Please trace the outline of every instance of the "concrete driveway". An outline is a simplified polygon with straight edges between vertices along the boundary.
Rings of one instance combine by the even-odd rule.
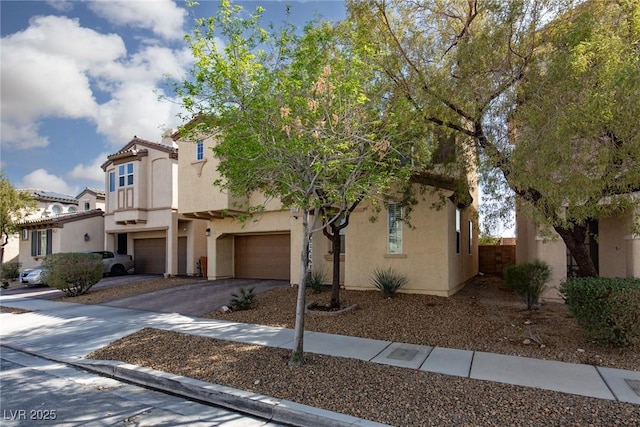
[[[200,281],[190,284],[111,301],[101,304],[116,307],[120,307],[145,311],[169,313],[176,313],[193,316],[198,316],[218,309],[230,303],[232,293],[238,292],[242,288],[254,288],[256,294],[279,288],[290,287],[289,281],[249,279],[223,279],[210,281],[206,280]],[[32,298],[51,299],[63,296],[63,292],[47,287],[25,287],[13,282],[12,287],[0,291],[1,296],[10,296],[14,298]],[[92,288],[96,290],[118,286],[124,286],[139,281],[161,277],[156,275],[135,275],[130,275],[110,277],[105,277]]]
[[[249,279],[222,279],[211,281],[203,281],[188,285],[184,285],[108,302],[103,305],[149,311],[171,313],[178,313],[186,315],[197,316],[216,310],[229,303],[232,298],[231,294],[237,292],[242,288],[248,289],[253,288],[256,294],[279,288],[290,287],[289,281]]]

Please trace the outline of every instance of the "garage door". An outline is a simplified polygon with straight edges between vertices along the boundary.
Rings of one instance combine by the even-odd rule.
[[[267,279],[289,280],[290,276],[290,234],[279,234],[277,235],[267,235],[235,236],[234,245],[235,277],[240,278]]]
[[[141,274],[165,274],[166,256],[166,238],[154,238],[152,239],[134,239],[134,252],[135,272]]]

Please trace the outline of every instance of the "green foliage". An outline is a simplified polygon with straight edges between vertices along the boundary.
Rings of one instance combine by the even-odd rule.
[[[307,280],[307,285],[311,288],[314,293],[319,293],[323,291],[325,283],[327,279],[327,274],[325,270],[321,269],[312,269],[309,273]]]
[[[479,237],[479,245],[485,245],[492,246],[499,245],[500,241],[500,237],[495,237],[484,235],[483,235]]]
[[[397,291],[408,283],[408,278],[394,271],[392,267],[385,269],[375,269],[372,278],[373,284],[383,293],[384,297],[393,297]]]
[[[529,311],[539,305],[539,299],[545,289],[551,273],[550,267],[546,263],[537,260],[531,263],[526,263],[514,265],[510,265],[505,268],[504,275],[506,281],[517,295],[521,296],[525,302]]]
[[[20,269],[22,264],[19,262],[8,262],[2,264],[0,271],[0,279],[13,281],[17,279],[20,275]]]
[[[593,340],[601,345],[624,347],[640,343],[640,279],[634,278],[573,278],[566,281],[561,284],[560,290],[570,310],[575,316],[578,323],[589,335]]]
[[[87,292],[90,288],[101,280],[103,276],[103,266],[101,256],[96,254],[82,253],[55,253],[47,256],[42,263],[43,269],[43,273],[46,277],[46,282],[49,286],[60,290],[68,296],[78,296]]]
[[[240,288],[239,293],[231,293],[232,298],[230,304],[231,309],[236,311],[247,310],[251,309],[254,303],[255,296],[256,296],[254,292],[255,288],[249,288],[251,289]]]
[[[23,220],[28,214],[36,208],[36,202],[28,193],[16,190],[10,181],[0,172],[0,245],[4,246],[7,242],[10,235],[19,231],[17,224]],[[3,255],[5,251],[0,251]]]

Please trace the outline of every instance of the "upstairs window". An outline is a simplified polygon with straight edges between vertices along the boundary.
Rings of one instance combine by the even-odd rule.
[[[204,146],[203,141],[198,141],[196,144],[196,160],[203,160],[204,158]]]
[[[120,187],[129,186],[133,185],[134,181],[134,172],[133,163],[129,163],[125,164],[119,165],[118,170],[118,180]]]
[[[402,244],[402,210],[400,205],[396,204],[389,204],[388,209],[388,254],[399,254],[403,253]]]
[[[115,176],[115,172],[110,172],[109,175],[109,192],[113,192],[115,191],[116,183]]]
[[[89,211],[90,209],[90,203],[88,202],[84,202],[84,209],[85,211]]]

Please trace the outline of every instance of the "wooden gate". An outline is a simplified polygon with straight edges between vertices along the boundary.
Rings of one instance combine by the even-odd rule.
[[[505,267],[516,263],[516,245],[493,245],[489,246],[481,245],[479,248],[479,271],[485,274],[491,274],[502,275]]]

